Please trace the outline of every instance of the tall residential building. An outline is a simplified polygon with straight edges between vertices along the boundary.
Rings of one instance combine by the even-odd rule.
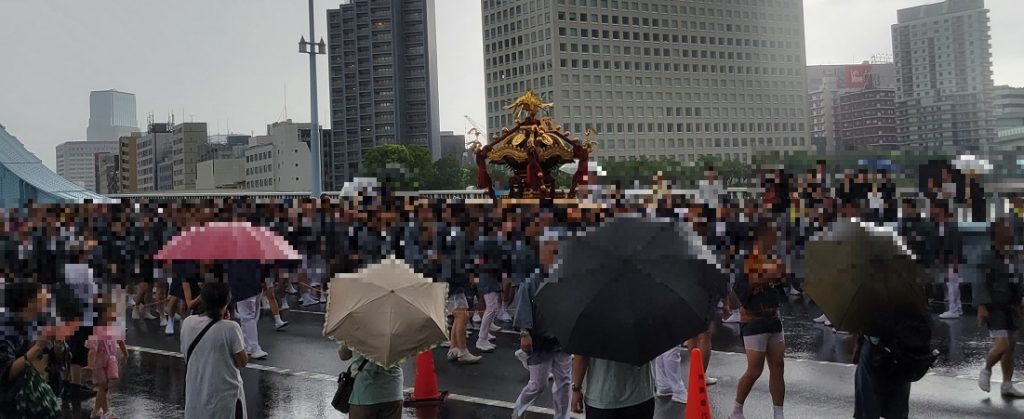
[[[144,133],[134,132],[130,135],[119,138],[119,156],[120,162],[118,166],[120,174],[120,183],[119,190],[125,193],[138,192],[138,174],[137,170],[138,166],[138,142]]]
[[[837,142],[838,125],[834,114],[838,98],[844,94],[858,92],[870,85],[874,88],[895,88],[895,66],[891,63],[874,63],[864,62],[860,64],[823,65],[807,66],[808,105],[811,140],[818,154],[834,154],[844,149]]]
[[[893,149],[897,144],[897,135],[895,101],[896,93],[894,88],[877,87],[869,82],[863,89],[839,94],[835,100],[833,112],[834,118],[835,140],[838,152],[843,152],[872,149],[880,150]]]
[[[723,2],[664,0],[626,1],[534,0],[482,0],[488,135],[492,137],[515,124],[505,106],[529,88],[555,104],[554,117],[574,136],[581,136],[588,127],[596,130],[596,158],[622,160],[645,156],[694,161],[702,155],[748,161],[755,152],[778,156],[811,150],[807,126],[803,6],[801,0],[746,0]]]
[[[330,175],[325,181],[325,187],[336,190],[359,174],[364,153],[378,144],[409,144],[430,148],[435,158],[439,158],[440,148],[434,5],[434,0],[354,0],[328,11],[328,32],[332,137],[332,144],[323,148],[334,154],[322,160],[331,163]]]
[[[288,120],[267,125],[267,135],[253,137],[249,148],[245,150],[245,189],[288,192],[308,191],[310,186],[310,151],[307,145],[310,123],[295,123]],[[305,136],[307,142],[302,141]]]
[[[160,182],[159,172],[161,167],[170,171],[167,165],[171,164],[172,142],[172,135],[168,123],[154,123],[149,125],[148,131],[138,139],[136,148],[137,180],[137,192],[150,192],[167,189],[162,189]],[[168,176],[164,176],[165,181]],[[174,189],[172,184],[170,189]],[[167,163],[162,166],[161,163]]]
[[[134,94],[112,90],[90,92],[90,114],[86,137],[86,141],[116,141],[122,136],[128,135],[139,130],[136,112],[136,99]]]
[[[892,26],[893,55],[897,68],[897,122],[900,147],[910,150],[925,150],[953,152],[986,153],[995,137],[991,111],[992,63],[988,13],[983,0],[949,0],[945,2],[898,10],[898,23]]]
[[[999,129],[1006,128],[1024,127],[1024,88],[1007,86],[995,86],[992,97],[993,115],[996,119],[996,124]]]
[[[119,141],[69,141],[56,146],[56,158],[57,174],[85,189],[96,191],[95,154],[100,153],[118,153]]]
[[[207,129],[207,123],[180,123],[171,129],[172,139],[172,166],[173,190],[194,190],[196,186],[196,180],[197,174],[196,167],[208,144]]]

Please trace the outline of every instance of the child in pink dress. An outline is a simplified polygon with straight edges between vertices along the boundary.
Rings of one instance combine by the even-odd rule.
[[[89,355],[89,367],[92,373],[92,380],[97,389],[94,408],[91,417],[105,419],[117,419],[110,411],[108,396],[110,385],[119,378],[119,364],[125,360],[128,356],[123,327],[119,325],[116,304],[101,304],[97,306],[102,310],[93,333],[89,338],[86,345],[90,350]]]

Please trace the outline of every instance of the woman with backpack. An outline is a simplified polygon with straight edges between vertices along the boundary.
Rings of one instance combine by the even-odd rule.
[[[1021,283],[1020,265],[1015,259],[1019,257],[1012,251],[1013,239],[1013,232],[1006,221],[1000,221],[992,224],[990,234],[992,251],[984,265],[984,276],[974,284],[974,293],[977,299],[978,321],[987,327],[993,342],[992,348],[986,358],[985,367],[980,371],[978,384],[983,391],[990,392],[992,369],[997,363],[1001,364],[1003,376],[1001,394],[1005,397],[1024,398],[1024,393],[1012,385],[1016,341],[1022,320],[1022,297],[1024,297],[1024,287]]]

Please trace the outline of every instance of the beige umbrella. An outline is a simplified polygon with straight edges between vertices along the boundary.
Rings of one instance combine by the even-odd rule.
[[[448,291],[446,283],[435,283],[416,272],[403,261],[392,257],[351,274],[338,274],[331,281],[323,334],[361,354],[371,361],[385,367],[397,365],[405,359],[430,349],[448,339],[445,318],[445,305]]]

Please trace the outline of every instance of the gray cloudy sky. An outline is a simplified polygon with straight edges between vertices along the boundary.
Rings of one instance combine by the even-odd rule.
[[[141,126],[151,112],[159,122],[174,112],[176,120],[208,121],[210,133],[222,132],[263,133],[266,124],[283,118],[286,105],[289,117],[297,121],[309,121],[308,60],[297,52],[297,38],[307,32],[307,1],[297,0],[0,0],[0,122],[48,165],[54,168],[55,146],[63,141],[84,139],[88,117],[88,91],[114,88],[136,94]],[[462,116],[467,114],[477,121],[485,121],[479,0],[436,0],[441,119],[441,129],[465,132],[469,127]],[[808,64],[860,62],[879,52],[892,52],[889,32],[898,8],[934,2],[929,0],[805,0]],[[1018,18],[1024,15],[1024,0],[987,0],[992,19],[995,83],[1024,86],[1024,34]],[[328,114],[327,65],[323,59],[319,68],[321,122]],[[325,9],[338,6],[339,0],[316,0],[318,33],[325,35]]]

